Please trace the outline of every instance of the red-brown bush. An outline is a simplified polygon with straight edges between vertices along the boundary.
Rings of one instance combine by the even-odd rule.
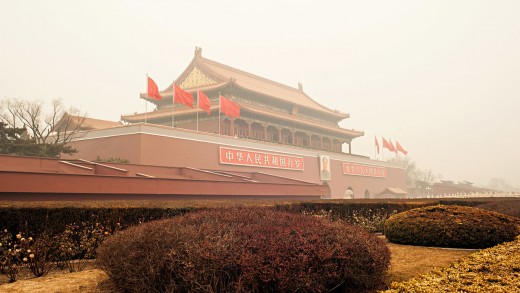
[[[98,250],[98,261],[100,266],[122,290],[133,292],[319,292],[333,290],[375,288],[383,284],[384,276],[389,264],[390,256],[384,241],[359,228],[340,222],[332,222],[314,217],[258,208],[239,208],[235,209],[218,209],[191,213],[184,216],[147,223],[119,232],[106,240]]]
[[[454,247],[465,248],[484,248],[491,247],[503,242],[514,240],[516,236],[520,233],[520,219],[499,213],[476,208],[457,206],[447,206],[439,205],[428,207],[414,209],[391,216],[385,223],[385,235],[391,242],[405,244],[427,246]]]

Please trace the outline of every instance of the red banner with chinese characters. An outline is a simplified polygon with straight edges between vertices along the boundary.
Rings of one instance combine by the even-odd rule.
[[[262,152],[251,150],[237,149],[225,147],[220,147],[220,163],[225,164],[249,166],[271,168],[297,170],[304,170],[304,162],[303,157],[293,156],[282,154]]]
[[[365,165],[356,164],[343,162],[343,174],[350,175],[362,176],[377,177],[385,177],[387,176],[387,172],[386,167],[381,167]]]

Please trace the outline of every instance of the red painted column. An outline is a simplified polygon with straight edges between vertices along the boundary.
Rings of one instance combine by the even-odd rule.
[[[234,128],[235,118],[230,118],[230,136],[234,136],[235,134]]]

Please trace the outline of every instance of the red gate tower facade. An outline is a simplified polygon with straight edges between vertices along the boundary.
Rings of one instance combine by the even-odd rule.
[[[363,132],[339,127],[338,122],[349,118],[349,114],[327,108],[314,100],[305,93],[300,83],[297,88],[288,86],[202,57],[202,48],[196,48],[194,58],[180,76],[169,86],[159,93],[163,99],[158,99],[141,94],[141,98],[155,104],[156,109],[151,112],[120,116],[127,126],[91,131],[71,143],[79,150],[79,156],[89,159],[100,157],[120,157],[139,164],[153,164],[211,169],[228,172],[255,171],[330,186],[330,198],[374,198],[387,187],[406,190],[404,169],[392,163],[373,160],[366,157],[353,154],[351,144],[354,139],[363,136]],[[193,95],[193,108],[179,103],[173,103],[175,86]],[[228,116],[220,112],[220,96],[240,107],[239,115]],[[201,91],[210,101],[210,112],[197,106],[197,99]]]
[[[196,105],[197,91],[202,91],[211,100],[211,112],[209,116],[203,109],[191,108],[181,104],[173,104],[173,84],[160,93],[163,99],[159,101],[144,94],[140,97],[158,106],[156,111],[134,115],[122,115],[122,120],[131,123],[143,122],[171,126],[173,117],[175,127],[193,130],[197,130],[197,111],[199,123],[199,131],[224,134],[225,135],[328,151],[337,152],[342,152],[342,145],[346,144],[350,154],[352,140],[363,135],[361,131],[343,129],[337,125],[340,121],[349,117],[349,114],[330,109],[318,103],[304,93],[302,85],[297,88],[290,87],[213,61],[202,57],[202,48],[196,48],[195,55],[192,61],[184,71],[176,80],[174,84],[194,95]],[[226,117],[222,115],[219,132],[219,94],[231,100],[240,106],[240,118]]]

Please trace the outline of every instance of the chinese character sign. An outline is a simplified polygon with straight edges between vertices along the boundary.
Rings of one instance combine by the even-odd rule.
[[[343,166],[343,174],[350,175],[362,176],[377,177],[386,177],[387,175],[387,171],[385,167],[372,166],[349,163],[345,163],[344,161]]]
[[[259,167],[296,170],[304,170],[304,164],[303,157],[292,156],[283,154],[271,153],[249,150],[220,147],[220,163],[223,164],[239,165]]]

